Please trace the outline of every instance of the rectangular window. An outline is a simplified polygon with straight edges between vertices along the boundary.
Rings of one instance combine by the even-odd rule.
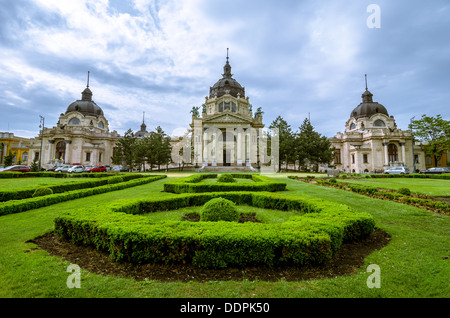
[[[40,153],[39,152],[35,152],[35,158],[34,156],[35,160],[39,160]]]
[[[224,109],[226,110],[230,110],[230,103],[228,102],[227,104],[227,101],[224,105]]]
[[[419,163],[419,156],[418,155],[414,155],[415,159],[415,163]]]
[[[356,155],[352,154],[352,164],[355,164],[355,156]]]
[[[102,153],[99,153],[99,163],[101,163],[102,159]]]
[[[334,152],[334,163],[337,164],[341,164],[341,156],[340,149],[335,149]]]
[[[90,152],[86,152],[86,160],[84,161],[90,161],[91,153]]]
[[[368,155],[367,154],[363,154],[363,163],[368,163]]]

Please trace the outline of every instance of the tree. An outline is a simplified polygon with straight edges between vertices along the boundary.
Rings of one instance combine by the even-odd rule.
[[[153,154],[154,162],[158,167],[158,171],[161,165],[168,164],[171,160],[171,152],[170,137],[164,132],[160,126],[158,126],[155,132],[151,135],[153,136],[152,141],[154,149]]]
[[[114,153],[111,159],[112,159],[113,164],[126,165],[130,172],[136,165],[136,158],[137,138],[130,128],[117,142],[114,148]]]
[[[425,153],[433,157],[434,159],[434,164],[436,167],[438,162],[443,153],[450,150],[450,121],[443,119],[440,114],[435,117],[427,116],[424,114],[421,119],[412,121],[409,127],[412,131],[413,136],[417,137],[417,139],[423,142]]]
[[[279,164],[279,170],[281,170],[281,161],[284,160],[286,164],[286,170],[287,168],[288,162],[294,160],[294,135],[290,126],[281,116],[278,116],[272,123],[269,127],[271,129],[278,128],[279,132],[279,159],[280,157]]]
[[[11,166],[13,163],[15,156],[16,155],[12,153],[10,149],[8,155],[4,156],[4,163],[5,167]]]
[[[314,127],[311,125],[310,121],[307,117],[299,128],[299,132],[296,137],[295,142],[295,149],[296,159],[299,160],[299,165],[305,167],[307,166],[307,162],[314,165],[314,170],[318,172],[318,164],[328,164],[332,162],[334,158],[333,150],[334,150],[328,138],[314,131]]]

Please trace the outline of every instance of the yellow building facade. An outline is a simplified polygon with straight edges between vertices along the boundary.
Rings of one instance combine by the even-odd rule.
[[[0,166],[4,166],[5,157],[9,155],[10,152],[15,156],[13,160],[13,164],[18,164],[18,163],[26,165],[30,165],[29,158],[30,139],[22,137],[15,136],[14,133],[6,132],[0,132]]]

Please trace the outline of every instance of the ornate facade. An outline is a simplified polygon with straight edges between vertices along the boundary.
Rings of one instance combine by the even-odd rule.
[[[119,134],[115,131],[110,132],[108,121],[104,115],[103,111],[92,99],[92,92],[89,88],[89,81],[86,88],[82,93],[81,100],[76,100],[68,106],[66,112],[60,114],[57,124],[51,128],[44,128],[40,131],[39,136],[32,140],[30,150],[32,154],[32,158],[41,156],[41,166],[46,169],[50,168],[62,163],[71,164],[76,163],[86,165],[111,164],[111,159],[115,142],[120,138]],[[40,153],[42,148],[42,156]]]
[[[205,96],[205,101],[202,106],[200,118],[200,107],[195,107],[191,110],[192,116],[192,121],[190,125],[192,130],[193,156],[196,163],[203,168],[210,166],[214,167],[221,166],[245,166],[251,168],[256,167],[264,160],[260,146],[262,147],[263,136],[262,127],[263,129],[262,117],[263,113],[259,107],[254,113],[248,98],[245,94],[245,89],[232,76],[228,55],[222,76],[210,89],[209,96]]]
[[[362,102],[351,112],[349,120],[346,123],[344,133],[339,132],[330,140],[335,149],[335,157],[334,164],[339,171],[362,173],[379,173],[394,166],[407,166],[412,173],[414,170],[414,158],[416,171],[425,169],[425,156],[423,151],[419,145],[413,144],[411,131],[398,129],[395,121],[394,116],[389,116],[387,109],[382,105],[373,101],[373,96],[366,86],[366,90],[362,95]]]

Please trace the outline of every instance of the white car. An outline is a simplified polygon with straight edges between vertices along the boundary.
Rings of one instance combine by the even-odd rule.
[[[75,166],[71,166],[67,171],[69,173],[80,173],[84,172],[84,166],[80,165],[73,165]]]
[[[384,174],[409,174],[410,172],[408,168],[406,167],[392,167],[384,172]]]
[[[60,173],[64,172],[66,173],[71,166],[69,165],[65,165],[61,166],[55,169],[55,172],[59,172]]]

